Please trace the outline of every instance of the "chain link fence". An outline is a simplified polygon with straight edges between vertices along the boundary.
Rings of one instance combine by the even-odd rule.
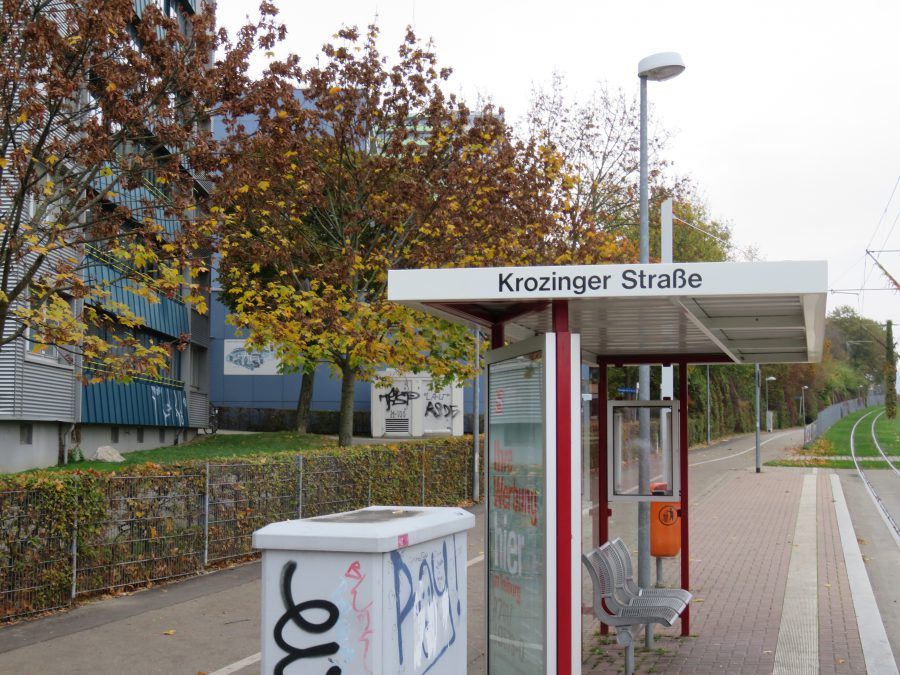
[[[804,445],[811,443],[817,439],[836,423],[849,414],[865,407],[878,406],[884,405],[885,398],[884,394],[870,394],[865,398],[857,398],[832,405],[820,411],[814,421],[804,427]]]
[[[0,491],[0,621],[68,606],[80,595],[138,586],[199,572],[210,565],[253,554],[251,533],[268,523],[347,511],[375,504],[454,505],[471,498],[472,472],[471,444],[441,445],[406,445],[353,449],[338,454],[319,454],[253,461],[198,464],[169,472],[160,471],[153,475],[109,476],[96,473],[60,474],[60,478],[39,478],[31,488]]]

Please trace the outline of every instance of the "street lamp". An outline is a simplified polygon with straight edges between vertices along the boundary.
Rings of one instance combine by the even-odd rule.
[[[640,198],[640,263],[644,264],[649,262],[649,220],[647,134],[647,80],[664,81],[675,77],[684,71],[685,67],[681,56],[674,52],[665,52],[649,56],[641,60],[638,65],[638,75],[640,79],[640,172],[639,176]]]
[[[639,263],[644,264],[649,263],[649,216],[647,128],[648,107],[647,102],[647,80],[662,81],[678,76],[686,68],[680,55],[673,52],[663,52],[641,59],[638,65],[638,74],[640,81],[640,151],[639,184],[640,225],[639,232],[640,252]],[[650,586],[650,504],[642,501],[639,505],[638,532],[638,586]],[[639,490],[648,493],[650,476],[649,439],[650,435],[649,410],[640,413],[640,435],[642,448],[639,464]],[[643,364],[639,369],[639,388],[641,400],[649,400],[650,386],[649,366]],[[653,647],[653,633],[649,626],[645,633],[645,644],[648,649]]]

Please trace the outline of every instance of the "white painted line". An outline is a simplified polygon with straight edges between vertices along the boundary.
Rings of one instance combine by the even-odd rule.
[[[804,475],[790,559],[775,655],[774,675],[817,675],[819,671],[818,592],[817,563],[816,497],[817,478],[813,473]]]
[[[898,670],[859,547],[838,475],[834,473],[830,475],[834,504],[848,578],[862,646],[867,672],[883,675],[896,675]]]
[[[747,449],[731,455],[692,463],[687,466],[692,467],[729,459],[742,455],[755,450],[756,446],[755,443]],[[760,447],[761,447],[773,441],[786,435],[791,432],[784,432],[760,442]]]
[[[253,665],[261,660],[261,654],[259,652],[255,654],[210,673],[207,675],[230,675],[246,667]]]
[[[246,667],[253,665],[261,660],[261,653],[259,652],[241,660],[228,665],[218,670],[208,673],[208,675],[230,675]],[[467,561],[467,568],[472,566],[484,560],[484,554],[481,554]],[[523,646],[531,647],[525,643],[522,643]]]

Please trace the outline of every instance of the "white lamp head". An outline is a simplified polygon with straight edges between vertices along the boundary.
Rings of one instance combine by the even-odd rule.
[[[777,378],[774,376],[770,376],[766,378],[766,381],[776,381]]]
[[[664,81],[675,77],[685,70],[685,66],[681,57],[677,52],[663,52],[646,57],[639,62],[638,69],[638,73],[639,77],[654,81]]]

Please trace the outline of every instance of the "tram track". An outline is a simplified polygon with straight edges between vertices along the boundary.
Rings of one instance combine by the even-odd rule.
[[[896,545],[900,550],[900,528],[874,486],[862,468],[856,454],[855,435],[860,423],[875,412],[871,411],[857,419],[852,428],[850,435],[850,453],[858,474],[862,480],[863,485],[881,517],[892,536]],[[894,471],[900,474],[887,457],[877,440],[875,430],[875,424],[880,414],[873,419],[871,426],[871,434],[879,451]]]
[[[881,411],[873,420],[871,426],[871,435],[874,443],[879,452],[896,475],[900,476],[900,471],[889,458],[887,454],[885,453],[878,440],[876,430],[876,425],[879,418],[885,414],[885,411]]]

